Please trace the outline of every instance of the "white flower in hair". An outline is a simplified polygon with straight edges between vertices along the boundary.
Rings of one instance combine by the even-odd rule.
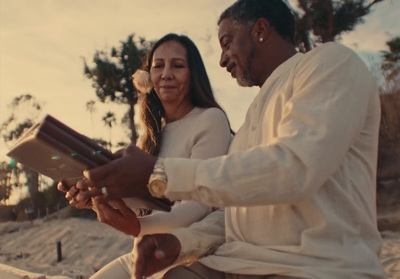
[[[151,81],[149,72],[142,70],[138,70],[132,75],[132,79],[134,87],[142,94],[149,94],[153,87],[153,85]]]

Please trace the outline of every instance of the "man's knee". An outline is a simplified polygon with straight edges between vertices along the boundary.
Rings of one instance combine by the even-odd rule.
[[[192,279],[197,279],[202,277],[197,277],[196,274],[188,270],[187,266],[178,266],[169,270],[163,277],[163,279],[183,278]]]
[[[207,267],[199,263],[195,263],[189,266],[181,265],[183,266],[178,266],[169,270],[164,276],[163,279],[207,279],[214,278],[212,279],[224,278],[223,273],[210,269]]]

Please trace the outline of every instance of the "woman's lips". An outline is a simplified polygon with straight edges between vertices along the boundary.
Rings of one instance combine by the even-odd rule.
[[[160,86],[162,89],[169,90],[176,88],[175,86]]]

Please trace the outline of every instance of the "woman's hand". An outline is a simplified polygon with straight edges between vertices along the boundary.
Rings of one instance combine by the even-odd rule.
[[[120,199],[109,199],[104,196],[100,196],[92,198],[93,205],[93,209],[97,214],[97,219],[101,222],[106,224],[126,234],[131,235],[136,237],[140,232],[140,223],[138,219],[136,214]]]
[[[75,186],[69,187],[62,181],[60,181],[57,185],[57,189],[62,192],[66,193],[65,197],[69,202],[70,205],[75,207],[79,209],[91,209],[92,207],[92,201],[90,197],[92,195],[100,195],[101,191],[97,189],[93,189],[85,194],[88,197],[85,199],[79,200],[78,201],[77,196],[80,191],[86,191],[84,190],[78,190]]]

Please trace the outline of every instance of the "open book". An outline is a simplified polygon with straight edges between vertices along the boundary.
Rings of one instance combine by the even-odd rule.
[[[72,129],[58,120],[48,114],[44,119],[29,129],[16,143],[7,153],[13,160],[22,164],[37,172],[49,177],[58,182],[62,180],[69,186],[74,185],[79,180],[83,178],[83,170],[92,168],[103,165],[117,158],[116,156],[106,149],[99,145],[94,141]],[[124,199],[126,203],[137,208],[154,209],[158,210],[169,211],[171,203],[165,199],[158,199],[150,196],[144,197],[132,197]]]

